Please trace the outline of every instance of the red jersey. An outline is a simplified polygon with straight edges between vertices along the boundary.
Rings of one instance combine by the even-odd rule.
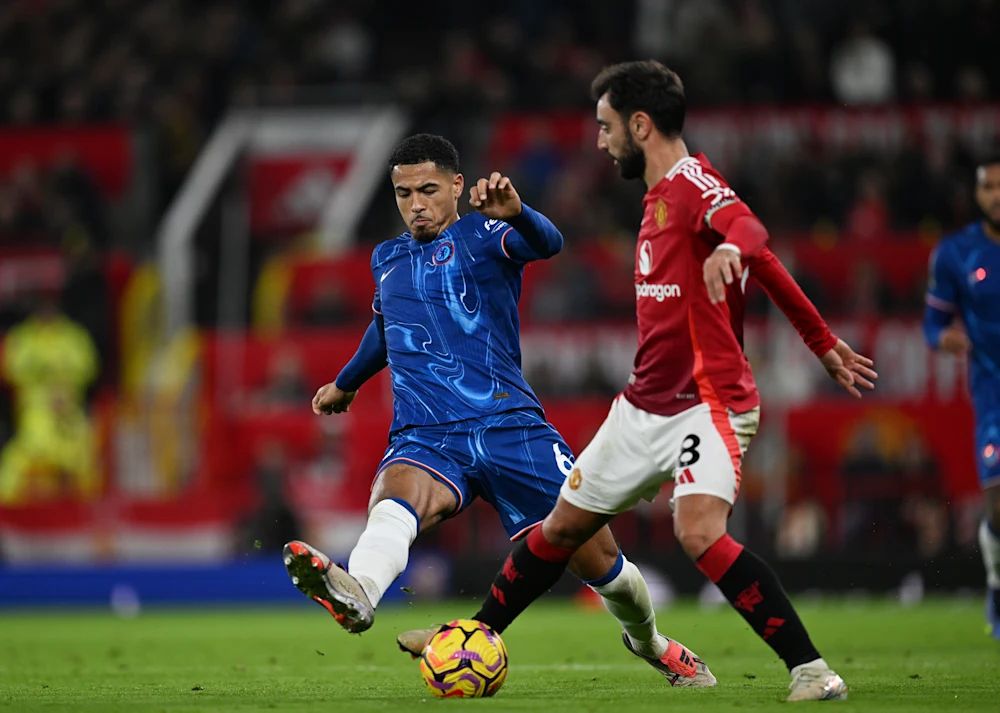
[[[645,196],[643,218],[636,247],[635,284],[639,344],[625,397],[638,408],[660,415],[673,415],[701,402],[742,413],[760,404],[759,396],[741,344],[745,278],[728,286],[725,303],[711,304],[703,277],[703,263],[725,238],[712,228],[713,220],[728,226],[736,216],[754,215],[701,153],[681,159]],[[768,250],[760,246],[742,255],[743,265],[753,273],[760,264],[759,280],[818,355],[826,352],[837,341],[813,306]]]

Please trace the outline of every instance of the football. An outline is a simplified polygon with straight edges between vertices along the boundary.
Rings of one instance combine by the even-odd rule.
[[[431,693],[438,697],[490,697],[499,690],[507,676],[508,664],[508,655],[505,644],[500,637],[481,622],[468,619],[457,619],[447,623],[434,635],[425,647],[420,658],[419,667],[424,680]]]

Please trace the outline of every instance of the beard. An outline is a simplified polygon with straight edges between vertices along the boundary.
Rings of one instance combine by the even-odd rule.
[[[435,228],[429,225],[424,226],[411,227],[411,236],[416,240],[420,242],[428,242],[432,241],[438,237],[438,233]]]
[[[995,232],[1000,233],[1000,211],[993,211],[990,213],[983,212],[985,221]]]
[[[621,176],[627,180],[639,178],[643,178],[646,167],[646,160],[644,154],[635,143],[630,134],[627,134],[627,139],[625,149],[625,153],[617,159]]]

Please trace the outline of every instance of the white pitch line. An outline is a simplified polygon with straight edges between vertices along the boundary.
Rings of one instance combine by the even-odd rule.
[[[563,663],[561,664],[514,664],[509,667],[516,671],[578,671],[582,672],[593,671],[619,671],[632,669],[643,670],[634,664],[595,664],[573,663]],[[332,664],[323,668],[325,669],[361,672],[381,672],[398,671],[399,666],[374,665],[360,665]]]

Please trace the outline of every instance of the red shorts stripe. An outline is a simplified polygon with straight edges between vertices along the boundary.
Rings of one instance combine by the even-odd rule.
[[[693,319],[689,309],[688,320],[694,359],[692,374],[698,387],[701,400],[709,405],[712,420],[724,443],[730,456],[734,469],[737,495],[740,487],[742,455],[738,440],[729,418],[728,411],[721,401],[704,369],[704,356],[697,337]]]

